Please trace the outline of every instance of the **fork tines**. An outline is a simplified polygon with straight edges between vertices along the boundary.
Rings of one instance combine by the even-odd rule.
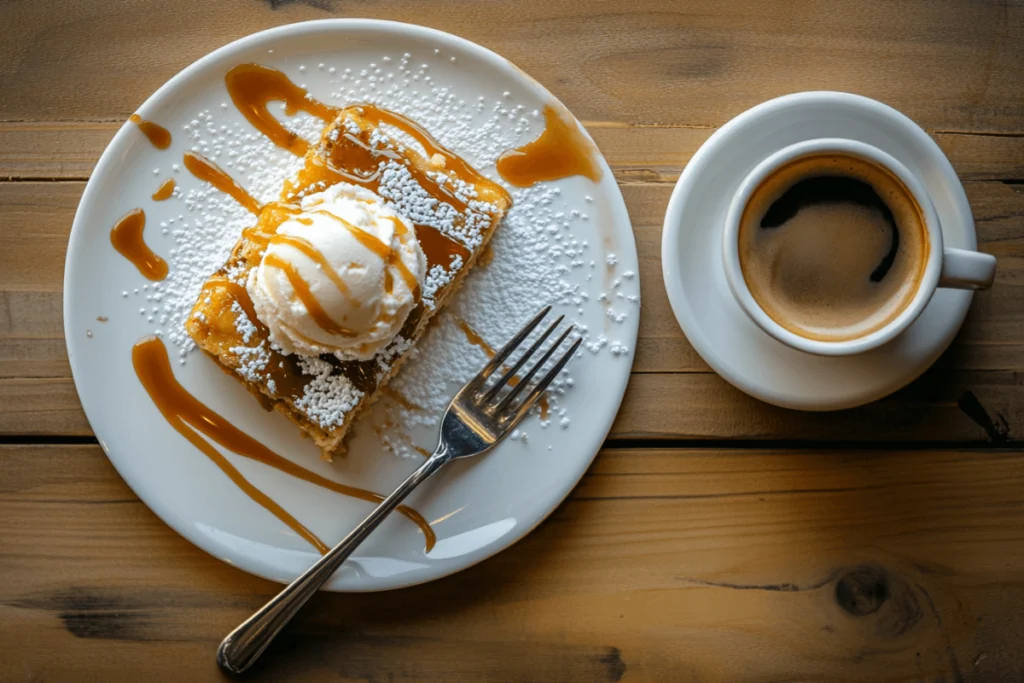
[[[530,387],[531,381],[552,357],[573,331],[574,326],[570,325],[547,349],[536,363],[521,377],[516,375],[553,333],[564,320],[564,315],[558,317],[493,385],[485,388],[486,382],[504,363],[509,357],[530,335],[551,310],[551,306],[547,306],[518,332],[509,342],[498,351],[490,362],[476,377],[478,402],[485,405],[485,410],[504,423],[516,422],[531,408],[579,348],[583,339],[577,338],[543,375]],[[495,403],[495,399],[505,386],[509,386],[511,390]],[[521,402],[515,405],[516,399],[529,388]]]

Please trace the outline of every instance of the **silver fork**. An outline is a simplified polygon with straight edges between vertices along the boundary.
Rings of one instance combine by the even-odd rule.
[[[339,543],[299,577],[226,637],[218,648],[217,664],[230,673],[242,673],[256,661],[279,632],[309,599],[334,573],[350,555],[417,486],[450,462],[484,453],[501,441],[525,415],[579,348],[581,340],[577,339],[533,386],[521,401],[516,401],[535,376],[567,338],[574,327],[570,325],[523,377],[515,380],[519,371],[557,328],[565,316],[559,317],[495,383],[488,385],[488,380],[552,310],[549,305],[523,327],[494,357],[487,365],[458,392],[449,405],[442,419],[439,442],[435,452],[368,516]],[[507,385],[511,389],[503,395],[499,392]]]

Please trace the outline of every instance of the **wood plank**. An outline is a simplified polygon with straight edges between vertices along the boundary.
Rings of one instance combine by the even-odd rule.
[[[54,368],[63,362],[62,345],[53,343],[63,338],[60,310],[64,255],[73,215],[83,187],[81,182],[51,183],[24,182],[0,185],[0,248],[8,257],[0,276],[0,368],[0,378],[54,377]],[[1024,357],[1024,299],[1017,288],[1024,282],[1024,186],[993,182],[967,182],[966,186],[976,221],[982,250],[995,254],[1000,261],[996,288],[978,295],[956,353],[950,357],[957,369],[1021,370]],[[660,250],[661,224],[672,188],[661,184],[628,183],[621,186],[634,226],[640,260],[643,309],[635,372],[688,372],[708,370],[686,341],[670,310],[661,280]]]
[[[924,378],[904,392],[878,405],[823,418],[775,409],[745,397],[711,373],[683,336],[669,307],[660,278],[660,223],[672,186],[628,183],[622,187],[634,223],[640,257],[643,306],[634,380],[613,433],[614,438],[799,438],[976,440],[1024,432],[1024,402],[1019,374],[1024,368],[1024,299],[1018,289],[1024,282],[1024,193],[1019,185],[991,182],[968,182],[968,188],[983,248],[999,258],[998,284],[992,291],[979,294],[968,322],[956,344]],[[0,185],[0,247],[8,261],[0,276],[0,433],[87,435],[90,431],[78,405],[64,351],[60,293],[67,234],[82,186],[80,182],[44,183],[23,182]],[[985,429],[956,406],[970,390],[991,414],[995,431]]]
[[[913,442],[1018,443],[1024,428],[1024,403],[1020,372],[954,371],[938,364],[909,386],[886,399],[855,409],[825,413],[792,411],[765,404],[737,390],[714,373],[634,373],[608,439],[727,439],[738,440],[767,439],[849,442]],[[0,434],[15,436],[88,436],[93,434],[79,403],[71,377],[34,379],[0,379]]]
[[[104,123],[45,121],[0,123],[0,178],[81,180],[89,177],[99,157],[122,122]],[[584,121],[585,125],[611,166],[619,182],[674,182],[690,158],[717,128],[711,127],[633,125],[604,121]],[[932,136],[950,159],[961,178],[968,180],[1024,179],[1024,135],[997,135],[962,133],[943,133],[931,131]]]
[[[714,680],[747,681],[992,681],[1024,678],[1021,611],[1024,607],[1024,454],[998,451],[803,451],[605,450],[568,501],[528,538],[483,564],[428,585],[388,593],[316,596],[251,675],[258,680],[545,681],[619,681]],[[218,639],[277,589],[273,584],[244,574],[199,551],[161,524],[118,478],[98,447],[0,447],[0,679],[79,681],[83,671],[102,681],[222,681],[212,661]]]
[[[597,121],[718,126],[737,113],[770,97],[801,90],[834,89],[860,93],[890,103],[931,130],[950,132],[1023,132],[1024,91],[1018,67],[1024,60],[1024,5],[1021,1],[964,3],[954,0],[903,3],[896,12],[886,0],[776,5],[749,0],[697,0],[667,5],[659,0],[635,0],[627,10],[612,0],[595,0],[582,13],[575,4],[536,0],[499,4],[478,0],[438,4],[404,0],[383,3],[310,0],[304,3],[185,0],[172,4],[152,0],[99,5],[87,0],[47,3],[24,1],[0,5],[0,23],[14,28],[0,46],[0,121],[58,120],[95,122],[124,120],[145,97],[190,62],[236,38],[279,24],[337,16],[374,17],[427,25],[466,37],[504,55],[552,89],[580,118]]]

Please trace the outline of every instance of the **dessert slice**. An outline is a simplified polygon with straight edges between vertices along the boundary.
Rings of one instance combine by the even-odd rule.
[[[506,191],[436,142],[420,126],[392,112],[365,104],[341,110],[306,155],[303,169],[285,182],[279,201],[261,207],[255,227],[246,228],[224,267],[207,280],[185,325],[191,338],[227,371],[240,378],[263,405],[284,413],[320,446],[326,457],[339,450],[353,421],[374,402],[433,317],[450,300],[483,251],[511,201]]]

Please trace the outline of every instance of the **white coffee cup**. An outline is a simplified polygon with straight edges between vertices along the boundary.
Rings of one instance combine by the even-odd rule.
[[[723,253],[725,273],[732,293],[744,311],[760,328],[779,341],[793,348],[813,354],[835,356],[861,353],[880,346],[895,338],[914,322],[927,306],[937,288],[984,289],[991,287],[994,279],[996,258],[976,251],[944,247],[941,227],[936,210],[922,183],[906,166],[879,148],[857,141],[839,138],[819,138],[791,145],[782,149],[763,160],[744,179],[732,200],[727,214],[723,236]],[[886,325],[853,339],[833,341],[804,337],[780,325],[758,304],[748,287],[741,268],[739,236],[742,214],[754,192],[773,172],[805,156],[832,154],[856,157],[888,170],[905,186],[919,207],[923,216],[928,250],[924,271],[917,288],[908,305]]]

